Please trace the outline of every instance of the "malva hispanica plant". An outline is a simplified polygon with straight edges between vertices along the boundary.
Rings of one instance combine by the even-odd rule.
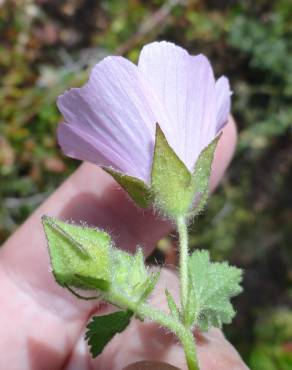
[[[166,289],[165,296],[170,312],[160,311],[147,302],[159,278],[159,272],[153,273],[146,267],[142,250],[138,248],[135,256],[115,247],[110,236],[105,231],[64,222],[47,216],[43,216],[43,223],[48,242],[53,272],[57,283],[68,289],[80,299],[101,299],[117,307],[117,311],[108,315],[93,317],[87,327],[86,337],[93,357],[97,357],[116,333],[122,332],[133,318],[153,321],[175,334],[184,348],[188,370],[199,370],[193,329],[205,331],[212,327],[218,327],[231,322],[235,312],[229,299],[241,292],[241,270],[226,263],[211,263],[208,251],[196,251],[189,255],[187,223],[205,208],[209,189],[209,180],[214,153],[222,130],[228,119],[231,94],[228,79],[224,76],[215,81],[212,69],[207,58],[202,55],[191,56],[183,49],[169,42],[155,42],[143,47],[137,66],[122,57],[116,56],[106,58],[95,66],[86,85],[81,88],[73,88],[58,98],[58,106],[65,119],[58,129],[59,143],[65,155],[97,164],[110,174],[141,208],[153,207],[162,216],[172,221],[177,226],[180,248],[179,272],[180,280],[180,302],[176,302]]]

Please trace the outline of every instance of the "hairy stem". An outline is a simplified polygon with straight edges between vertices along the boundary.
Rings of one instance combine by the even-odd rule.
[[[180,264],[179,268],[180,274],[180,293],[181,299],[182,313],[183,319],[185,319],[186,313],[188,294],[189,279],[188,272],[188,233],[185,219],[182,215],[177,218],[177,225],[179,237],[180,255]]]
[[[186,222],[184,217],[181,216],[176,219],[179,236],[180,250],[180,284],[181,306],[182,319],[177,319],[145,303],[132,302],[130,298],[121,295],[117,293],[108,297],[110,301],[118,303],[122,307],[132,310],[140,319],[149,319],[154,322],[155,322],[168,329],[176,335],[180,341],[183,347],[185,353],[187,365],[189,370],[199,370],[198,360],[197,358],[195,341],[190,327],[185,323],[187,312],[189,278],[188,269],[188,234]]]
[[[180,322],[176,320],[172,317],[152,307],[147,304],[140,304],[137,309],[137,313],[143,318],[147,318],[159,324],[173,332],[180,340],[184,350],[187,364],[189,370],[199,370],[198,361],[196,353],[196,349],[195,342],[192,331],[188,328],[187,328]]]
[[[189,370],[200,370],[199,368],[197,355],[196,350],[196,346],[193,334],[191,330],[189,329],[185,329],[184,335],[180,338],[185,354],[186,360],[188,367]]]
[[[181,343],[185,352],[186,360],[188,366],[188,370],[199,370],[198,361],[196,353],[196,349],[195,342],[192,331],[184,325],[178,320],[162,311],[155,308],[146,303],[142,303],[138,304],[135,302],[131,301],[131,299],[118,293],[112,293],[108,295],[107,299],[109,302],[112,301],[118,303],[122,307],[132,310],[139,318],[144,319],[148,319],[159,324],[169,330],[177,336]]]

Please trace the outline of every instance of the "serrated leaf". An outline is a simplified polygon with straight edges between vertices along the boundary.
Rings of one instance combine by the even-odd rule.
[[[151,178],[151,189],[154,194],[156,204],[167,216],[176,218],[181,215],[185,215],[193,203],[194,192],[191,173],[169,145],[159,125],[157,123],[156,130],[156,136],[154,153]]]
[[[63,222],[45,215],[42,219],[47,239],[54,277],[59,284],[64,287],[69,286],[86,289],[91,289],[108,290],[110,283],[109,267],[110,265],[110,257],[109,253],[111,241],[108,234],[96,229]]]
[[[85,339],[87,340],[90,347],[90,351],[93,358],[97,357],[103,350],[106,345],[115,335],[124,331],[129,324],[133,313],[130,311],[119,311],[103,316],[94,316],[90,322],[87,326],[87,331],[85,335]]]
[[[179,310],[172,296],[166,288],[165,293],[169,309],[173,317],[177,319],[178,320],[180,320],[180,315]]]
[[[198,326],[202,330],[207,330],[213,326],[221,328],[223,324],[230,323],[235,314],[235,312],[230,302],[231,298],[239,294],[242,290],[240,283],[242,279],[242,271],[235,267],[229,265],[225,262],[219,263],[220,262],[211,263],[208,251],[195,251],[190,258],[189,263],[189,267],[191,291],[194,300],[192,316],[189,313],[189,324]]]
[[[201,212],[205,206],[208,198],[209,192],[209,182],[214,155],[218,142],[222,134],[220,134],[205,148],[203,150],[200,154],[196,162],[194,170],[192,176],[194,189],[198,203],[192,213],[193,216]]]
[[[118,183],[128,194],[135,203],[142,208],[146,208],[150,206],[152,201],[152,195],[150,190],[144,182],[134,177],[130,176],[114,171],[111,168],[105,167],[102,168],[111,175]]]

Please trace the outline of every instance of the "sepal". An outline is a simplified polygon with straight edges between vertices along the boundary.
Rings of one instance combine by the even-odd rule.
[[[195,204],[189,215],[194,216],[198,214],[203,210],[206,205],[208,199],[209,193],[209,183],[214,156],[216,148],[222,134],[219,134],[208,146],[203,149],[198,158],[195,165],[194,170],[192,174],[193,185],[195,194]]]
[[[132,304],[137,305],[146,301],[157,283],[159,276],[159,272],[153,273],[149,272],[144,262],[144,256],[141,248],[134,255],[114,247],[109,235],[103,231],[93,228],[71,224],[47,216],[43,216],[43,224],[47,238],[53,273],[56,280],[60,285],[68,289],[73,293],[80,298],[88,299],[90,297],[77,293],[73,288],[89,290],[96,290],[101,294],[102,298],[120,307],[127,309],[123,302],[130,300]],[[120,300],[116,297],[122,297]]]
[[[111,175],[120,186],[127,192],[129,196],[139,207],[143,208],[147,208],[151,205],[152,201],[152,195],[148,186],[144,182],[137,178],[120,173],[111,169],[107,167],[103,167],[104,170]]]
[[[158,123],[156,129],[156,136],[151,178],[151,188],[153,195],[156,208],[157,208],[168,217],[175,219],[180,216],[186,214],[189,210],[193,202],[194,196],[194,191],[192,178],[191,174],[185,165],[170,146],[167,141]]]
[[[98,289],[104,291],[109,289],[110,281],[110,275],[109,271],[110,261],[110,253],[111,241],[109,235],[102,231],[84,226],[78,226],[73,224],[60,221],[52,217],[43,216],[42,219],[44,229],[47,238],[52,267],[53,274],[57,282],[64,287],[69,286],[77,288],[90,289]]]

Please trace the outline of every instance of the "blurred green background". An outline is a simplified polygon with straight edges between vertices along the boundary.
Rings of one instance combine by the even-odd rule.
[[[0,6],[0,208],[0,243],[77,167],[77,162],[63,157],[57,146],[55,134],[60,117],[55,105],[56,96],[68,86],[77,86],[86,80],[89,68],[107,54],[120,53],[136,61],[141,45],[156,39],[172,40],[194,53],[204,52],[211,60],[217,75],[226,74],[230,78],[233,91],[233,112],[239,127],[239,141],[235,158],[221,186],[209,202],[208,210],[192,228],[191,243],[192,247],[209,248],[215,260],[226,258],[245,269],[244,292],[236,301],[238,315],[233,325],[226,328],[226,333],[253,370],[292,370],[292,206],[292,142],[291,138],[292,112],[292,0],[239,1],[235,0],[182,1],[136,0],[125,1],[111,0],[26,1],[8,0]]]

